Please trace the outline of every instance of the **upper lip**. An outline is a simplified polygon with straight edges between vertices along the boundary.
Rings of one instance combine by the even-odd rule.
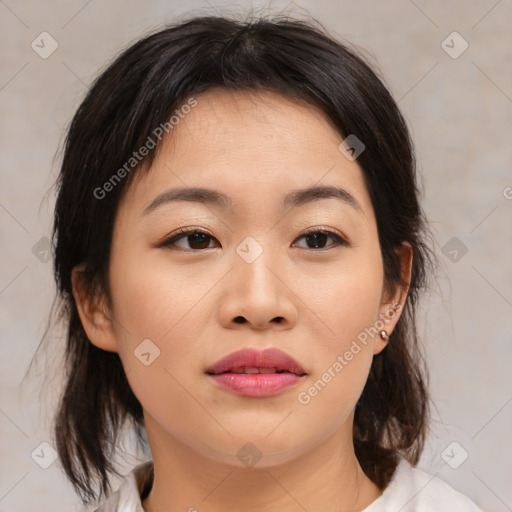
[[[243,349],[232,353],[224,357],[211,366],[206,369],[206,373],[213,374],[219,374],[231,370],[244,367],[251,368],[276,368],[277,371],[282,370],[299,375],[305,375],[306,373],[302,366],[294,359],[286,353],[274,348],[269,348],[264,350],[250,349]]]

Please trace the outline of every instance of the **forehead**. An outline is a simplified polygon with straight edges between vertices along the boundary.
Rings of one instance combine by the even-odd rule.
[[[363,212],[371,208],[361,169],[356,161],[349,161],[339,149],[342,137],[323,113],[313,106],[266,91],[229,91],[216,89],[195,96],[197,103],[187,114],[183,115],[162,144],[150,169],[134,182],[134,189],[128,192],[134,202],[148,201],[151,197],[169,188],[206,186],[222,191],[234,199],[234,208],[242,208],[251,200],[265,205],[274,200],[281,204],[284,193],[296,189],[315,186],[337,186],[348,190],[362,206]]]
[[[289,153],[292,149],[299,159],[301,153],[312,153],[320,140],[325,145],[331,144],[336,148],[340,141],[340,136],[325,115],[315,107],[302,101],[291,99],[270,91],[229,91],[221,89],[214,89],[197,96],[197,105],[182,121],[169,139],[171,144],[188,151],[192,145],[195,149],[209,149],[213,154],[236,150],[250,154],[256,154],[264,161],[268,150],[281,150]],[[201,147],[196,146],[201,142]]]

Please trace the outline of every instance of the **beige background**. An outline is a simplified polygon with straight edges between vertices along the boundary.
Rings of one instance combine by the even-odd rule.
[[[431,363],[431,386],[436,406],[430,439],[420,466],[470,496],[487,511],[503,512],[512,509],[512,380],[511,376],[512,318],[512,72],[512,4],[511,0],[465,1],[310,1],[252,3],[255,12],[310,13],[335,34],[365,48],[375,60],[411,127],[423,180],[424,206],[432,222],[442,266],[437,286],[424,304],[421,328]],[[45,470],[30,457],[48,462],[51,448],[38,445],[51,440],[48,432],[53,402],[41,394],[41,378],[48,364],[56,367],[50,390],[58,390],[59,364],[56,351],[47,351],[25,385],[20,384],[43,334],[54,291],[50,264],[46,259],[44,240],[50,233],[53,193],[44,198],[56,176],[59,159],[53,159],[66,125],[94,76],[106,61],[135,38],[176,19],[190,9],[203,13],[249,12],[251,4],[210,1],[46,1],[1,0],[0,5],[1,66],[0,71],[1,145],[0,231],[2,263],[0,269],[0,512],[60,511],[80,510],[79,502],[64,478],[57,460]],[[43,30],[51,34],[59,48],[44,60],[30,46]],[[470,46],[457,58],[450,57],[440,45],[455,30]],[[455,458],[467,451],[468,459],[455,470],[441,458],[442,451],[455,440]],[[461,48],[461,40],[454,39],[452,52]],[[137,460],[127,456],[126,471]]]

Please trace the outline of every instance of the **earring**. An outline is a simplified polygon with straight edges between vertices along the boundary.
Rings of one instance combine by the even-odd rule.
[[[381,330],[379,334],[380,334],[381,338],[386,341],[389,339],[389,336],[386,330]]]

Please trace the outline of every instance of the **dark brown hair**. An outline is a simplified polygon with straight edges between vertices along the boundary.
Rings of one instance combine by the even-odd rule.
[[[416,465],[425,441],[428,407],[423,360],[418,343],[415,316],[420,291],[426,287],[434,255],[427,244],[428,232],[425,216],[420,206],[413,147],[405,121],[385,85],[359,51],[337,41],[315,22],[279,17],[240,21],[216,16],[201,16],[177,23],[144,38],[127,48],[99,75],[73,117],[66,138],[57,189],[53,234],[55,275],[58,291],[60,318],[67,322],[66,383],[53,424],[56,445],[64,471],[85,504],[109,492],[109,474],[118,474],[113,464],[119,432],[127,420],[132,423],[140,443],[144,443],[143,409],[129,386],[118,354],[101,350],[89,341],[82,326],[72,293],[71,274],[73,267],[84,264],[83,279],[91,292],[110,298],[108,274],[112,230],[119,202],[136,173],[149,168],[159,144],[101,199],[97,192],[133,155],[159,126],[165,125],[174,111],[192,96],[216,87],[228,90],[269,90],[307,103],[320,110],[339,131],[340,140],[353,133],[366,147],[358,159],[375,212],[387,288],[407,285],[402,281],[400,261],[395,249],[406,240],[413,248],[412,276],[405,307],[385,350],[374,357],[366,386],[355,408],[354,447],[363,470],[382,490],[388,482],[397,464],[397,452]]]

